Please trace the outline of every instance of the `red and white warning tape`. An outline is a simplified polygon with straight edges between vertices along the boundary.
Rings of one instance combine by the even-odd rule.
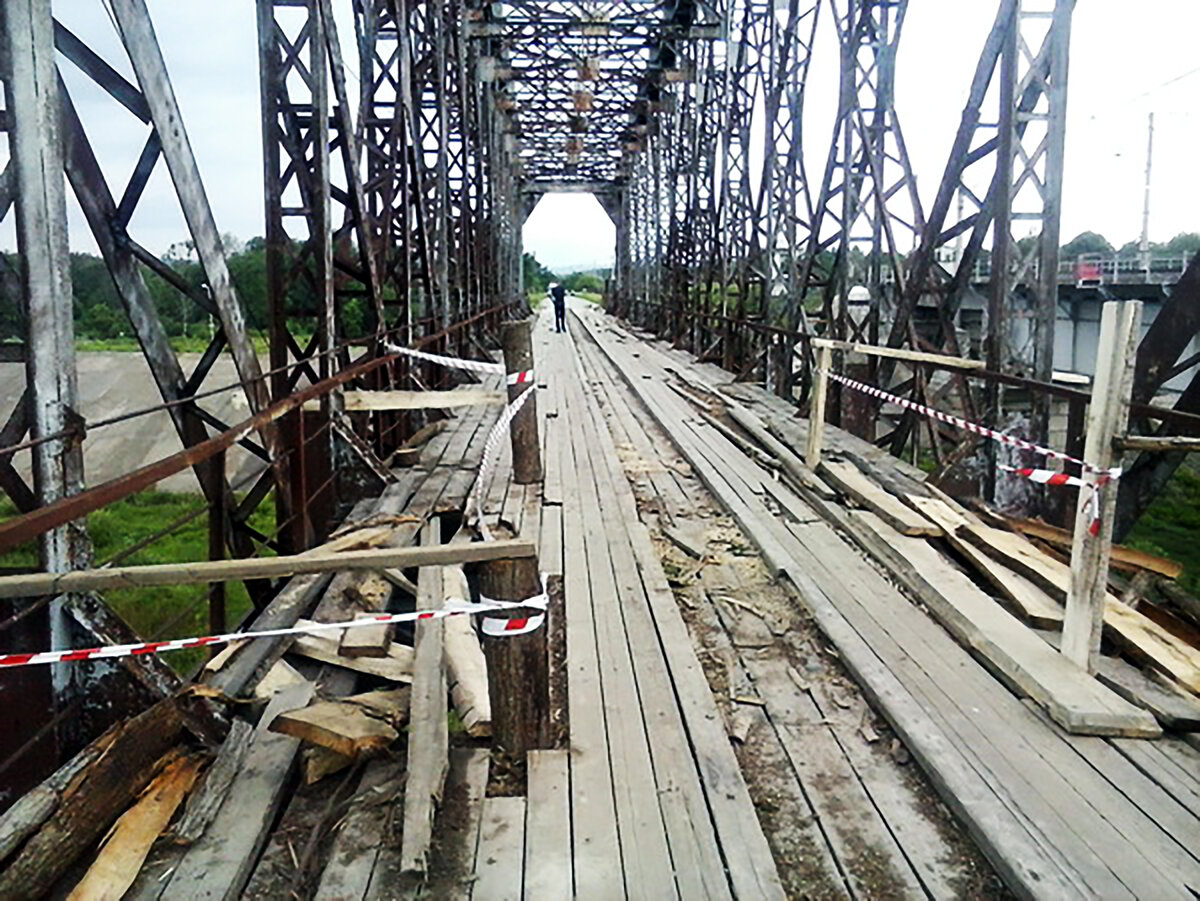
[[[1055,486],[1072,486],[1088,491],[1089,533],[1094,536],[1099,534],[1100,526],[1100,490],[1120,475],[1121,470],[1117,468],[1100,475],[1092,482],[1057,471],[1032,468],[1022,468],[1000,465],[1001,470],[1037,483]]]
[[[302,626],[158,641],[80,649],[26,653],[0,654],[0,668],[118,658],[160,653],[166,651],[213,646],[246,640],[314,634],[375,625],[439,619],[454,616],[483,614],[501,610],[532,608],[544,611],[548,608],[545,574],[542,578],[543,593],[520,602],[509,602],[483,598],[479,604],[459,599],[449,599],[441,609],[392,614],[377,614],[337,623],[308,623]],[[498,636],[523,634],[538,628],[545,619],[544,612],[532,616],[509,619],[485,617],[482,624],[485,634]]]
[[[496,617],[484,617],[481,623],[481,629],[485,635],[493,637],[509,637],[533,632],[541,626],[545,620],[545,612],[548,608],[549,602],[546,574],[542,572],[541,577],[542,593],[517,603],[501,602],[481,596],[481,603],[485,605],[494,605],[502,607],[517,607],[537,609],[543,612],[524,617],[514,617],[505,619]]]
[[[892,394],[875,387],[826,370],[820,370],[829,378],[852,389],[955,426],[1003,444],[1051,458],[1078,464],[1086,471],[1105,477],[1104,482],[1120,477],[1121,468],[1103,469],[1060,451],[1038,445],[1017,437],[1006,434]]]

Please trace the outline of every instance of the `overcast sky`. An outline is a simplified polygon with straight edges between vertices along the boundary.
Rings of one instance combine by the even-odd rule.
[[[1163,242],[1178,232],[1200,230],[1200,186],[1195,163],[1200,127],[1194,101],[1200,86],[1200,63],[1193,38],[1200,32],[1200,3],[1195,0],[1084,0],[1077,5],[1073,25],[1063,217],[1064,241],[1083,230],[1099,231],[1117,245],[1136,239],[1140,230],[1147,113],[1155,111],[1154,183],[1150,239]],[[261,134],[254,6],[253,0],[149,0],[150,10],[220,229],[244,239],[262,233]],[[897,106],[924,203],[929,204],[938,184],[978,55],[995,14],[996,0],[912,0],[900,47],[897,74]],[[525,226],[525,246],[551,267],[604,264],[611,260],[612,226],[593,197],[561,195],[542,201]],[[145,141],[146,129],[65,63],[63,71],[115,193],[119,193]],[[812,180],[819,179],[828,145],[836,99],[836,41],[827,15],[818,39],[805,103],[805,154]],[[187,236],[164,166],[160,164],[130,226],[134,238],[158,253]],[[133,77],[100,0],[55,0],[56,15],[129,78]],[[336,0],[352,77],[357,71],[348,0]],[[78,214],[71,213],[72,246],[83,251],[94,249]],[[0,233],[1,245],[12,247],[11,225]]]

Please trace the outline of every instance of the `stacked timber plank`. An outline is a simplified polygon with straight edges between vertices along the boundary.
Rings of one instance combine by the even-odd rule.
[[[791,585],[856,677],[1010,886],[1023,895],[1065,897],[1099,896],[1186,897],[1200,886],[1200,810],[1194,781],[1194,749],[1177,739],[1141,740],[1108,736],[1156,734],[1159,728],[1141,710],[1075,675],[1066,691],[1060,678],[1068,677],[1039,646],[1049,647],[1022,624],[1020,606],[1001,607],[972,576],[971,566],[993,561],[989,542],[969,542],[960,522],[939,522],[894,492],[895,480],[875,478],[880,462],[867,447],[831,429],[828,445],[881,489],[932,524],[927,537],[903,534],[863,497],[859,479],[832,486],[834,500],[795,479],[784,484],[699,415],[696,407],[664,384],[663,371],[687,373],[684,383],[704,385],[708,394],[732,393],[783,445],[804,446],[793,409],[756,388],[728,388],[729,376],[661,346],[646,344],[593,310],[580,308],[578,318],[699,476],[742,527],[780,578]],[[1049,624],[1055,620],[1050,573],[1019,566],[1014,553],[989,578],[1026,601]],[[1136,641],[1154,636],[1145,656],[1187,686],[1188,651],[1139,622]],[[943,554],[949,534],[987,556]],[[934,596],[955,601],[939,610],[918,607]],[[1130,642],[1129,615],[1119,609],[1115,619]],[[887,464],[887,472],[920,481],[916,472]],[[1075,728],[1099,734],[1073,734],[1058,723]],[[707,414],[722,412],[714,402]]]

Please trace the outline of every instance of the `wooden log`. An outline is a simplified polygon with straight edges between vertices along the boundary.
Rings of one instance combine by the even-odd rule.
[[[528,399],[512,421],[510,429],[513,465],[513,480],[519,484],[529,484],[542,481],[543,475],[538,429],[537,402],[536,396]],[[532,318],[518,321],[504,323],[501,327],[501,345],[506,373],[510,374],[535,370],[532,343]],[[508,386],[508,401],[512,404],[523,392],[536,390],[533,382]]]
[[[63,573],[39,573],[0,577],[0,598],[52,595],[126,588],[205,583],[219,581],[284,577],[298,574],[393,568],[397,569],[484,561],[505,557],[531,557],[536,553],[534,541],[515,539],[507,541],[467,543],[429,547],[383,548],[327,554],[304,554],[276,557],[80,570]]]
[[[416,391],[402,390],[348,391],[344,392],[346,412],[371,412],[425,409],[446,409],[469,406],[504,406],[507,398],[503,392],[477,388],[461,388],[453,390],[422,390]]]
[[[376,754],[390,746],[400,736],[396,728],[406,718],[409,696],[408,688],[383,692],[374,692],[367,696],[353,696],[337,701],[321,701],[304,708],[282,713],[274,719],[269,727],[271,731],[295,737],[312,744],[319,745],[343,756],[355,759]]]
[[[522,756],[530,750],[552,748],[549,696],[549,660],[547,646],[548,629],[544,626],[526,634],[500,637],[482,637],[481,642],[487,663],[488,690],[491,701],[493,738],[497,746],[514,755]],[[478,568],[478,584],[481,597],[504,601],[519,601],[539,595],[542,590],[536,558],[523,558],[519,560],[489,561]],[[519,618],[530,614],[529,610],[517,609],[488,615],[496,619]]]
[[[57,880],[109,827],[156,775],[156,763],[182,738],[184,731],[183,719],[173,699],[164,699],[133,719],[111,728],[93,744],[103,749],[101,756],[77,774],[63,792],[57,809],[29,839],[0,874],[0,898],[37,898],[47,893]]]
[[[422,873],[426,870],[436,806],[442,795],[449,764],[449,742],[447,718],[447,692],[443,660],[443,620],[429,620],[418,623],[415,633],[415,659],[404,810],[400,860],[402,871]],[[439,608],[443,600],[442,569],[430,567],[421,570],[418,576],[418,604],[427,609]],[[440,543],[440,522],[433,518],[422,532],[422,544],[427,547]]]
[[[1094,673],[1099,656],[1101,635],[1105,618],[1108,567],[1118,486],[1109,483],[1105,488],[1081,489],[1078,498],[1071,555],[1070,580],[1064,620],[1062,654],[1089,673]],[[1096,375],[1089,407],[1084,459],[1101,470],[1109,469],[1113,461],[1112,439],[1125,429],[1128,419],[1137,344],[1140,339],[1141,301],[1126,301],[1118,303],[1105,303],[1102,311]],[[1092,491],[1099,491],[1099,523],[1093,535]],[[1085,470],[1082,475],[1085,483],[1094,487],[1099,479],[1095,472]]]
[[[199,788],[190,795],[183,815],[172,831],[175,840],[182,844],[191,844],[203,834],[215,816],[241,766],[254,734],[254,728],[243,719],[234,719],[229,733],[214,762],[204,775]]]
[[[1126,435],[1113,438],[1113,446],[1116,451],[1157,452],[1193,452],[1200,451],[1200,438],[1196,437],[1159,436],[1140,436]]]
[[[902,534],[910,536],[940,537],[942,529],[877,485],[852,464],[827,460],[821,463],[819,472],[832,484],[863,506],[869,509]]]
[[[21,797],[0,816],[0,864],[50,817],[58,807],[62,793],[73,783],[78,773],[90,766],[103,754],[108,746],[97,741],[83,749],[48,777],[39,785]]]
[[[119,901],[134,882],[151,848],[194,783],[205,759],[203,754],[184,755],[174,751],[168,755],[170,762],[160,768],[160,772],[136,804],[121,816],[104,842],[95,860],[68,896],[68,901]]]
[[[492,735],[491,706],[487,682],[487,666],[472,619],[465,617],[451,617],[444,621],[444,651],[448,684],[453,705],[467,733],[473,737],[486,737]],[[447,598],[467,599],[470,595],[465,576],[460,567],[447,567],[443,569],[444,590]]]

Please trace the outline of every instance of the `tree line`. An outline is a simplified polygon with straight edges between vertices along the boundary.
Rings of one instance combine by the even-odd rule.
[[[71,253],[70,262],[76,335],[83,339],[115,339],[132,336],[129,323],[103,259],[90,253]],[[259,236],[243,243],[226,235],[225,239],[230,275],[244,307],[250,331],[265,334],[268,326],[265,240]],[[143,266],[142,275],[152,301],[169,337],[206,337],[212,322],[208,314],[156,273]],[[611,269],[560,275],[538,261],[534,254],[525,252],[523,260],[525,287],[532,294],[545,293],[551,283],[559,282],[573,293],[603,294]],[[1085,231],[1061,247],[1061,257],[1068,261],[1086,253],[1134,259],[1138,253],[1138,242],[1129,242],[1118,248],[1097,232]],[[188,241],[173,245],[162,258],[178,279],[196,291],[204,290],[204,274]],[[364,334],[370,325],[364,302],[352,297],[344,302],[339,314],[341,331],[349,338]],[[1181,233],[1165,243],[1150,244],[1153,256],[1190,256],[1200,251],[1200,233]],[[287,302],[289,314],[315,316],[317,297],[311,287],[302,282],[292,286]],[[15,339],[25,332],[14,303],[0,304],[0,338]],[[13,254],[3,254],[3,262],[14,273],[19,271],[19,262]]]

